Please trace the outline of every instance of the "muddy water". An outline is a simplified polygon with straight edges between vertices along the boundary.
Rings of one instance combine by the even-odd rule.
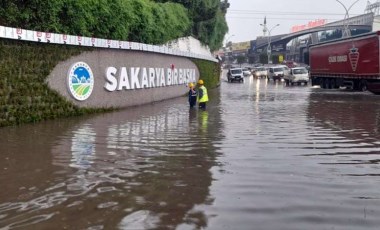
[[[222,82],[221,87],[210,92],[211,101],[206,111],[189,110],[186,97],[116,112],[86,117],[79,117],[0,129],[0,229],[279,229],[380,229],[380,129],[380,97],[369,94],[316,89],[307,87],[289,87],[247,77],[243,84]]]

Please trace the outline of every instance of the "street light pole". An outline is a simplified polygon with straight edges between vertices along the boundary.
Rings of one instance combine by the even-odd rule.
[[[233,34],[229,36],[226,40],[226,47],[230,39],[234,36],[236,35]]]
[[[343,28],[342,37],[349,37],[351,33],[350,33],[348,20],[349,18],[349,12],[354,5],[361,0],[357,0],[353,3],[352,3],[350,7],[348,8],[339,0],[335,0],[342,5],[346,12],[345,15],[343,23]]]
[[[267,52],[268,64],[272,64],[271,55],[271,31],[275,28],[281,24],[278,24],[274,26],[269,30],[268,31],[268,41]]]
[[[226,50],[227,56],[226,54],[227,64],[229,64],[229,58],[230,60],[229,54],[229,50],[227,46],[229,42],[230,39],[234,36],[236,35],[233,34],[229,36],[226,40],[226,46],[225,44],[226,48]]]

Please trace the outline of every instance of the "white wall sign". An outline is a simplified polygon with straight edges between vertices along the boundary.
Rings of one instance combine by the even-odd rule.
[[[106,82],[104,86],[106,90],[111,92],[117,90],[128,90],[150,88],[170,86],[177,85],[187,84],[191,82],[196,82],[196,69],[167,68],[157,68],[135,67],[128,68],[126,67],[122,67],[118,68],[114,67],[108,67],[106,70]]]

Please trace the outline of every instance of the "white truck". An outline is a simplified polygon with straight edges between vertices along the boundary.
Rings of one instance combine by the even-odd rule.
[[[301,85],[303,82],[306,86],[308,84],[309,80],[309,74],[308,70],[304,67],[294,67],[296,68],[291,68],[288,72],[288,74],[284,75],[284,78],[286,85],[291,85],[296,84]]]

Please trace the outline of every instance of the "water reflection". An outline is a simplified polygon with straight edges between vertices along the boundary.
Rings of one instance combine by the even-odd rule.
[[[316,155],[337,156],[336,160],[329,162],[324,162],[321,164],[361,165],[367,167],[360,169],[361,173],[344,173],[351,176],[359,176],[378,175],[377,171],[378,167],[380,146],[379,137],[380,103],[377,96],[366,93],[338,92],[334,91],[326,93],[322,93],[317,89],[310,94],[310,101],[308,111],[311,121],[316,123],[332,133],[326,144],[321,141],[318,148],[324,151]],[[322,131],[320,136],[326,139],[325,135]],[[310,156],[314,154],[305,154]]]
[[[336,92],[322,93],[318,93],[322,90],[315,89],[310,95],[310,100],[309,113],[312,118],[319,122],[323,123],[327,127],[332,127],[337,126],[341,131],[354,130],[361,130],[361,135],[354,138],[360,138],[364,136],[371,136],[371,138],[378,139],[379,135],[380,109],[378,99],[378,97],[369,93]]]
[[[0,228],[51,229],[61,228],[72,229],[302,229],[376,229],[380,226],[379,165],[379,98],[365,93],[340,92],[303,87],[286,87],[282,84],[249,78],[243,84],[223,82],[219,90],[210,91],[210,101],[206,111],[189,110],[186,98],[139,107],[123,111],[82,118],[75,118],[18,127],[0,129],[1,142],[0,178],[2,186],[0,193]]]
[[[92,128],[86,124],[85,125],[73,133],[72,143],[71,146],[72,158],[72,162],[69,166],[77,168],[82,168],[86,169],[90,167],[93,162],[93,161],[95,154],[95,142],[96,134]]]
[[[20,226],[38,226],[38,228],[54,228],[53,225],[71,229],[89,228],[94,229],[122,229],[151,228],[173,229],[185,220],[199,227],[205,226],[204,215],[187,215],[194,205],[209,202],[209,189],[212,179],[210,169],[215,163],[216,146],[212,143],[221,139],[220,120],[218,116],[218,102],[216,98],[208,111],[188,110],[184,97],[170,102],[158,103],[154,105],[97,116],[76,122],[71,119],[66,120],[69,124],[60,132],[54,134],[65,121],[49,121],[50,129],[38,124],[33,126],[36,132],[53,132],[44,134],[50,137],[44,146],[34,146],[51,155],[50,161],[43,163],[53,168],[49,174],[43,175],[34,182],[34,192],[24,197],[2,195],[0,206],[0,226],[11,229]],[[23,188],[25,180],[14,175],[13,185]],[[25,138],[25,134],[19,133],[13,137],[15,142]],[[14,144],[13,154],[18,154],[22,148]],[[211,90],[210,97],[217,97]],[[209,113],[213,114],[212,119],[209,118]]]
[[[208,111],[200,111],[200,119],[201,129],[203,133],[207,133],[208,129],[208,119],[209,115]]]
[[[341,120],[347,111],[344,107],[337,108],[323,96],[335,91],[322,91],[304,87],[286,87],[278,82],[265,85],[257,82],[248,86],[241,85],[237,86],[227,83],[222,85],[221,101],[223,110],[222,116],[224,137],[221,147],[224,154],[218,158],[222,167],[213,169],[214,182],[209,193],[216,199],[211,205],[203,204],[194,207],[194,212],[198,211],[208,216],[208,229],[253,229],[255,225],[260,229],[377,229],[380,224],[378,220],[380,200],[377,191],[379,187],[374,173],[380,168],[372,164],[378,161],[365,162],[369,154],[349,155],[366,148],[371,151],[377,151],[376,134],[363,130],[362,125],[346,127],[333,124],[332,120]],[[330,97],[333,101],[342,100],[342,105],[351,103],[356,100],[352,98],[342,98],[338,95]],[[340,156],[330,154],[343,151],[347,154]],[[340,164],[362,161],[363,165],[351,164]],[[360,120],[360,113],[351,115]],[[185,223],[178,229],[188,229]],[[327,106],[334,111],[324,110]],[[350,135],[357,131],[358,136]],[[336,113],[342,113],[340,119]]]

